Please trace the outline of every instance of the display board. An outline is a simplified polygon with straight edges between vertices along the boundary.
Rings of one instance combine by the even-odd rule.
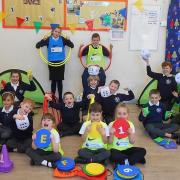
[[[41,23],[41,28],[45,29],[49,29],[51,24],[59,24],[64,29],[92,30],[100,30],[105,31],[113,28],[118,29],[126,30],[127,18],[127,12],[128,0],[82,0],[2,0],[2,6],[3,10],[7,15],[3,22],[3,28],[34,28],[35,23]],[[17,18],[22,19],[21,25],[17,25]]]

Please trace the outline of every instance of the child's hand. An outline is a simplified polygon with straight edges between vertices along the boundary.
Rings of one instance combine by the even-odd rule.
[[[19,114],[15,114],[13,117],[16,119],[20,120],[24,120],[26,118],[24,116]]]
[[[130,135],[133,134],[133,129],[131,128],[130,127],[127,131]]]
[[[110,50],[114,49],[113,48],[113,45],[111,43],[110,45]]]
[[[95,95],[93,94],[89,94],[87,97],[88,99],[95,98]]]
[[[65,37],[67,38],[65,39],[70,40],[70,37],[68,36]]]
[[[127,87],[122,89],[126,90],[124,91],[128,91],[131,90]]]
[[[81,49],[84,45],[85,44],[81,44],[79,48]]]
[[[36,138],[36,136],[35,132],[32,136],[32,140],[35,140]]]
[[[52,101],[52,94],[45,94],[45,98],[46,97],[48,101]]]
[[[28,77],[28,78],[31,82],[33,79],[33,75],[31,73]]]
[[[44,42],[47,38],[48,39],[49,36],[45,35],[43,38]]]
[[[55,140],[55,138],[53,134],[51,132],[50,138],[53,143]]]
[[[115,130],[116,129],[112,128],[110,130],[110,136],[114,136]]]
[[[174,97],[178,97],[179,96],[178,93],[179,92],[173,91],[172,93]]]
[[[105,135],[105,129],[100,125],[96,127],[97,131],[103,136]]]

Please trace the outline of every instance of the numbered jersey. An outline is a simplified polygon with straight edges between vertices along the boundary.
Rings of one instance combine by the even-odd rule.
[[[114,135],[113,143],[109,145],[109,148],[112,149],[116,149],[121,151],[124,150],[128,149],[134,146],[129,142],[129,137],[127,136],[123,138],[118,138],[118,137]],[[121,136],[126,133],[128,133],[124,131],[123,127],[119,127],[119,131],[117,132],[119,132]],[[133,132],[134,134],[135,132],[135,128],[132,122],[128,121],[130,128],[132,128]],[[109,128],[110,130],[113,126],[115,122],[116,121],[112,122],[109,124]]]

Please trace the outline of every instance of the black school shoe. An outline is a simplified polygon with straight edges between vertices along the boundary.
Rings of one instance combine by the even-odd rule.
[[[180,133],[172,133],[172,139],[180,139]]]

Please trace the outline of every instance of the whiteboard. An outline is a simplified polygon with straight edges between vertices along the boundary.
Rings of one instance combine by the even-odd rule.
[[[160,21],[160,6],[148,5],[144,5],[144,9],[145,10],[141,11],[134,6],[132,6],[131,13],[130,35],[130,37],[129,42],[130,40],[129,46],[130,50],[139,50],[143,49],[156,50],[158,46],[158,40]]]

